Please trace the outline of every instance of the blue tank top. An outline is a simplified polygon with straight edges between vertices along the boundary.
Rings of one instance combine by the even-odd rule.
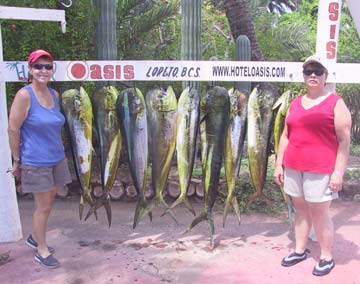
[[[61,129],[65,122],[65,119],[62,113],[60,112],[58,100],[53,89],[49,88],[51,94],[54,102],[54,108],[46,108],[41,105],[35,96],[32,88],[29,85],[24,87],[30,93],[30,107],[27,118],[25,120],[20,130],[20,143],[21,163],[25,165],[38,166],[53,166],[65,158],[64,149],[62,142]]]

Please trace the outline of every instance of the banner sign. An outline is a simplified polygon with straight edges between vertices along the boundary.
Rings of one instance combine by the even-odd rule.
[[[264,82],[303,82],[302,67],[302,62],[296,62],[230,61],[136,61],[55,61],[53,80],[56,81],[241,81]],[[0,81],[7,82],[26,82],[28,78],[28,65],[26,61],[6,61],[0,63]],[[359,83],[360,64],[337,64],[330,71],[328,82],[346,83]]]

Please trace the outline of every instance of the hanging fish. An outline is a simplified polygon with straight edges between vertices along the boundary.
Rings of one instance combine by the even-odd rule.
[[[146,185],[148,170],[148,141],[147,118],[146,105],[141,91],[137,88],[127,88],[121,92],[116,105],[117,112],[122,134],[124,138],[127,149],[128,161],[131,175],[137,194],[137,201],[133,225],[133,229],[135,228],[140,220],[144,215],[145,210],[148,206],[148,203],[145,197]],[[151,212],[149,212],[150,220],[152,217]]]
[[[205,130],[205,137],[203,138],[205,147],[201,149],[206,151],[202,154],[203,160],[203,174],[205,197],[205,206],[204,211],[195,218],[187,229],[189,231],[200,222],[207,220],[209,225],[210,233],[210,246],[214,247],[214,223],[212,210],[218,193],[218,188],[225,143],[225,139],[229,121],[229,113],[230,107],[228,91],[222,87],[216,86],[214,87],[210,87],[201,101],[202,114],[204,114]]]
[[[269,149],[269,143],[273,122],[273,114],[272,107],[278,96],[277,90],[269,83],[259,83],[253,90],[250,95],[248,103],[247,130],[248,152],[250,175],[256,192],[250,197],[248,204],[249,205],[257,198],[263,197],[267,203],[270,199],[263,194],[263,189],[266,178]]]
[[[281,95],[275,103],[272,108],[273,111],[277,109],[277,112],[275,117],[273,134],[274,138],[274,147],[275,155],[277,155],[280,140],[285,124],[285,119],[292,100],[294,98],[294,94],[289,90]],[[294,209],[291,200],[287,196],[284,191],[283,186],[280,186],[280,188],[283,198],[287,205],[288,209],[289,222],[292,226],[293,220],[293,215]]]
[[[190,202],[187,197],[187,190],[188,190],[196,156],[196,147],[197,135],[199,127],[200,107],[200,97],[198,91],[195,89],[187,87],[180,96],[177,109],[178,114],[177,125],[176,150],[177,150],[177,163],[179,178],[180,190],[180,194],[176,201],[172,205],[170,209],[183,202],[188,209],[195,215],[195,212]]]
[[[100,161],[101,181],[103,192],[102,196],[97,200],[95,205],[91,207],[85,219],[85,220],[100,207],[104,206],[107,216],[109,228],[111,224],[111,221],[110,192],[115,181],[119,163],[122,145],[122,138],[116,114],[116,101],[119,93],[113,85],[108,87],[103,87],[92,95],[92,105],[94,116],[94,122],[98,140],[99,141]]]
[[[80,86],[80,89],[71,89],[64,92],[61,97],[61,104],[66,120],[66,126],[69,134],[76,174],[79,181],[81,194],[79,209],[79,215],[81,221],[85,202],[91,206],[95,205],[90,190],[91,171],[92,153],[93,155],[92,138],[93,113],[90,99],[84,88]]]
[[[247,103],[248,95],[234,88],[229,90],[230,106],[230,117],[228,130],[226,135],[224,159],[224,166],[228,192],[225,204],[223,219],[223,226],[225,227],[226,218],[228,214],[231,205],[232,205],[236,214],[239,224],[240,222],[240,212],[238,203],[236,197],[235,188],[235,184],[239,174],[241,163],[242,154],[246,131]]]
[[[176,145],[177,121],[177,102],[175,94],[171,86],[166,89],[153,89],[148,92],[146,96],[146,102],[149,133],[151,137],[151,141],[150,154],[152,158],[152,172],[152,183],[155,193],[154,201],[150,204],[148,211],[150,212],[155,205],[162,204],[167,210],[169,207],[163,197],[166,186],[171,164],[174,154]],[[176,220],[171,211],[168,211],[173,219]]]

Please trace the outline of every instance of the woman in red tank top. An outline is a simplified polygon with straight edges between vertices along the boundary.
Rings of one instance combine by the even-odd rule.
[[[296,244],[294,252],[284,258],[281,264],[286,267],[294,265],[307,258],[307,243],[311,227],[314,227],[316,236],[320,246],[320,260],[313,270],[313,275],[322,276],[327,274],[334,268],[335,263],[332,257],[332,247],[334,234],[332,220],[329,214],[329,210],[332,200],[338,198],[338,193],[341,189],[349,151],[350,141],[351,115],[343,100],[334,93],[328,91],[326,81],[329,72],[324,62],[319,56],[313,55],[306,59],[303,65],[303,75],[307,90],[306,94],[293,100],[290,106],[286,119],[286,123],[281,137],[275,166],[274,177],[276,184],[284,186],[284,191],[290,196],[295,209],[295,234]]]

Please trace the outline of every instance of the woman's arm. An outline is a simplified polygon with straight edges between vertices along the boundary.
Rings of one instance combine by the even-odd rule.
[[[280,186],[283,184],[283,166],[282,166],[284,154],[287,147],[289,141],[288,138],[288,129],[286,123],[285,124],[284,129],[280,138],[279,144],[277,158],[276,156],[274,175],[275,183]]]
[[[9,118],[8,131],[9,141],[10,147],[14,162],[12,172],[15,177],[20,178],[20,159],[21,161],[20,152],[20,129],[23,123],[27,116],[30,105],[30,98],[29,94],[26,90],[22,89],[17,92],[17,93],[13,101],[10,111]]]
[[[351,127],[351,116],[350,112],[342,99],[337,101],[334,110],[334,120],[335,130],[338,142],[338,147],[335,165],[334,170],[331,176],[329,186],[332,191],[336,192],[341,190],[341,186],[343,181],[343,175],[346,168],[349,152],[350,145]]]

